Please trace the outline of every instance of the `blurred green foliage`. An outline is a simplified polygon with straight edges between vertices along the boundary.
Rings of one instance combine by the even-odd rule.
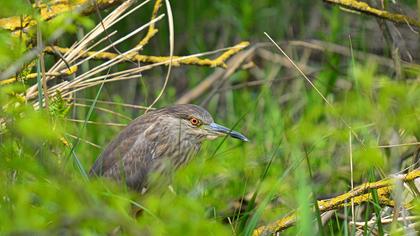
[[[2,71],[5,69],[11,64],[21,57],[27,48],[24,42],[18,38],[14,37],[7,32],[3,30],[0,30],[0,43],[1,41],[0,48],[0,70]]]
[[[29,2],[24,0],[16,0],[12,1],[1,1],[2,6],[2,10],[0,12],[0,16],[1,18],[14,16],[25,15],[29,15],[33,13],[34,12]]]
[[[25,104],[17,95],[35,82],[19,82],[9,86],[0,87],[0,163],[0,234],[21,233],[45,235],[102,235],[114,232],[125,235],[249,235],[256,226],[270,222],[297,208],[300,217],[297,226],[286,231],[290,235],[307,235],[318,231],[315,216],[312,210],[313,199],[348,191],[350,182],[349,139],[351,134],[355,182],[360,183],[382,177],[384,173],[391,174],[399,157],[387,149],[377,148],[378,144],[388,143],[398,133],[400,143],[419,136],[420,92],[417,84],[406,80],[397,80],[372,61],[343,58],[331,53],[326,53],[312,65],[318,67],[315,84],[333,106],[327,105],[315,90],[299,77],[286,81],[281,79],[291,74],[274,62],[263,61],[256,72],[241,71],[229,78],[233,85],[254,80],[265,81],[261,87],[250,87],[218,93],[209,100],[208,109],[218,122],[242,131],[252,140],[248,144],[229,139],[206,142],[198,156],[187,166],[179,170],[172,182],[174,192],[164,190],[140,196],[110,181],[99,179],[86,180],[73,160],[79,160],[82,168],[87,172],[101,150],[88,144],[84,140],[104,146],[116,135],[120,127],[94,125],[80,126],[64,119],[71,116],[85,121],[89,108],[70,107],[58,94],[53,99],[49,110],[35,111],[30,104]],[[337,8],[330,9],[312,1],[182,1],[172,2],[175,19],[177,54],[185,54],[214,49],[248,39],[258,42],[267,42],[262,33],[266,31],[275,39],[316,38],[335,43],[348,39],[348,26],[353,20]],[[160,90],[145,79],[132,87],[124,83],[104,87],[99,93],[97,87],[78,93],[81,98],[95,98],[123,102],[133,92],[126,87],[140,89],[144,104],[149,104]],[[188,67],[188,71],[179,71],[186,81],[171,84],[157,106],[169,105],[181,94],[199,83],[215,69]],[[22,56],[28,45],[4,32],[0,32],[0,71]],[[68,14],[41,26],[44,37],[48,37],[71,17],[77,22],[64,28],[69,35],[81,29],[79,25],[88,28],[92,27],[92,19]],[[146,54],[157,55],[166,53],[168,35],[164,25],[159,25],[158,41],[145,49]],[[31,14],[24,1],[15,1],[0,11],[0,15]],[[95,110],[88,120],[127,123],[127,119]],[[348,235],[345,220],[338,219],[334,222],[323,229],[332,235]],[[96,104],[131,117],[143,114],[141,110],[130,110],[121,106]],[[320,11],[322,28],[306,29],[312,11]],[[351,35],[355,48],[366,48],[366,33],[361,31]],[[231,203],[246,198],[249,206],[246,213],[232,212]],[[133,21],[139,20],[135,16],[116,26],[120,31],[129,32]],[[144,207],[141,218],[131,218],[133,205]],[[59,43],[73,43],[74,36],[59,38]],[[139,19],[148,20],[149,14],[142,14]],[[47,57],[47,65],[54,60]],[[163,70],[156,70],[162,78]],[[74,140],[69,134],[80,137]],[[247,197],[254,194],[255,200]],[[367,19],[360,17],[362,23]]]

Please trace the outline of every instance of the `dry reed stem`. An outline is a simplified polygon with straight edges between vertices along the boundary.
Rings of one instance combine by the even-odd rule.
[[[381,205],[394,206],[394,201],[389,198],[393,188],[394,183],[394,179],[384,179],[376,182],[366,183],[361,185],[346,193],[330,199],[320,200],[318,202],[320,213],[326,212],[334,209],[336,210],[344,207],[349,206],[349,202],[353,201],[355,205],[360,205],[360,204],[372,201],[372,194],[368,191],[376,188],[378,195],[379,202]],[[272,234],[279,232],[292,226],[296,222],[297,218],[296,212],[292,212],[286,216],[268,225],[260,227],[254,230],[253,234],[254,236]],[[416,169],[404,175],[399,175],[394,177],[406,183],[411,182],[420,177],[420,169]]]
[[[331,4],[335,4],[348,9],[367,14],[371,15],[391,21],[396,23],[403,24],[413,25],[417,27],[420,27],[420,22],[415,19],[402,14],[392,13],[369,6],[367,3],[359,1],[353,0],[323,0],[326,2]]]
[[[85,36],[81,41],[77,42],[72,46],[68,52],[64,54],[60,60],[47,72],[51,74],[65,69],[68,65],[77,60],[79,55],[80,51],[84,50],[94,39],[104,32],[104,27],[108,28],[120,20],[119,16],[121,16],[134,2],[134,0],[128,0],[119,6],[114,10],[99,24],[93,29],[88,33]],[[37,94],[37,87],[32,85],[27,91],[26,99],[28,99]],[[47,76],[47,81],[55,78],[56,77]]]
[[[98,100],[82,98],[70,98],[65,100],[74,101],[72,100],[78,101],[82,101],[89,102],[93,103],[95,100],[97,104],[101,104],[114,105],[131,108],[136,109],[142,109],[144,110],[148,108],[145,106],[135,105],[133,104],[123,103],[108,101]]]
[[[102,149],[102,146],[99,145],[94,143],[87,140],[71,134],[67,133],[65,133],[65,135],[77,140],[79,140],[83,142],[99,149]],[[66,140],[67,144],[66,146],[70,146],[70,143],[69,145],[67,141]],[[64,139],[64,140],[66,139],[62,138],[60,139]]]
[[[165,4],[167,11],[168,18],[169,34],[169,57],[170,55],[168,69],[165,78],[164,83],[158,95],[145,111],[146,114],[148,112],[150,108],[152,108],[161,97],[163,94],[165,90],[170,77],[172,66],[173,57],[174,49],[174,24],[172,10],[169,0],[165,0]],[[154,15],[156,14],[159,7],[157,7],[154,11]],[[142,47],[141,41],[138,46]],[[157,3],[160,1],[158,0],[155,2]]]
[[[127,126],[127,124],[116,123],[112,122],[101,122],[89,121],[77,119],[73,119],[67,118],[65,120],[78,123],[82,123],[98,125],[112,126],[123,127]]]
[[[111,114],[118,117],[123,118],[129,121],[133,120],[131,118],[121,113],[117,112],[114,111],[106,108],[98,107],[100,106],[95,106],[94,109]],[[72,105],[76,106],[77,107],[82,107],[89,108],[92,106],[90,105],[79,103],[73,103]]]

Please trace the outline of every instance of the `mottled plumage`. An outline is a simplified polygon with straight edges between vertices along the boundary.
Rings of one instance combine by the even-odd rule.
[[[169,173],[190,160],[193,155],[199,150],[201,142],[205,139],[213,139],[222,135],[229,135],[233,137],[247,141],[246,137],[236,132],[214,123],[210,114],[204,109],[198,106],[189,104],[183,105],[176,105],[149,112],[137,118],[121,131],[117,137],[112,141],[108,145],[96,161],[90,171],[90,175],[95,175],[108,177],[120,181],[125,181],[128,186],[134,190],[141,191],[147,186],[151,174],[160,175]]]

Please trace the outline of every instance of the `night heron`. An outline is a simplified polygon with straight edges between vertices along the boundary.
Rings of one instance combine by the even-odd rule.
[[[207,139],[211,140],[219,137],[228,135],[243,141],[249,141],[246,137],[240,133],[215,123],[208,111],[196,105],[186,104],[182,105],[176,105],[149,112],[137,118],[121,131],[117,137],[111,141],[96,161],[90,171],[90,175],[104,176],[119,181],[123,181],[132,189],[141,192],[149,187],[151,175],[165,175],[172,172],[180,166],[187,163],[199,149],[202,142]]]

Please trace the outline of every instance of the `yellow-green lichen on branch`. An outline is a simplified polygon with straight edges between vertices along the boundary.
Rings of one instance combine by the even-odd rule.
[[[414,25],[412,26],[420,27],[420,21],[402,14],[392,13],[387,11],[374,8],[368,5],[367,3],[359,1],[353,0],[324,0],[325,2],[338,5],[345,8],[356,11],[371,15],[385,19],[396,23]]]
[[[57,0],[52,0],[45,3],[40,3],[38,7],[34,4],[32,6],[34,9],[39,10],[41,20],[47,21],[51,19],[60,14],[71,11],[81,6],[81,14],[89,14],[95,11],[97,6],[100,10],[101,9],[111,6],[123,1],[125,0],[97,0],[94,5],[91,0],[73,0],[69,1]],[[0,27],[7,30],[12,31],[12,32],[22,30],[26,32],[29,27],[36,25],[36,20],[29,16],[11,16],[13,17],[0,18]]]
[[[245,41],[239,43],[232,47],[228,50],[223,53],[218,57],[214,59],[203,59],[196,57],[190,57],[182,59],[181,60],[182,56],[172,56],[172,66],[189,65],[194,65],[214,67],[221,67],[225,68],[226,66],[225,62],[232,56],[249,45],[249,42]],[[136,54],[124,58],[126,61],[130,60],[135,62],[148,63],[158,63],[167,62],[168,65],[171,58],[170,56],[152,56]],[[107,52],[87,51],[83,51],[79,54],[81,58],[85,58],[90,57],[96,60],[112,60],[120,55],[116,53]],[[54,48],[48,46],[44,52],[54,54],[56,50],[62,54],[66,53],[71,49],[54,46]]]
[[[339,209],[352,204],[357,205],[364,203],[373,201],[372,189],[377,191],[379,205],[395,206],[395,202],[390,197],[393,190],[394,179],[385,179],[375,182],[363,184],[346,193],[330,199],[320,200],[317,202],[321,213],[326,212],[330,210]],[[296,212],[292,212],[286,216],[267,225],[259,227],[253,231],[253,236],[273,234],[281,231],[294,225],[297,219]],[[403,176],[398,178],[399,179],[404,182],[410,182],[420,177],[420,170],[418,169],[410,172]]]

